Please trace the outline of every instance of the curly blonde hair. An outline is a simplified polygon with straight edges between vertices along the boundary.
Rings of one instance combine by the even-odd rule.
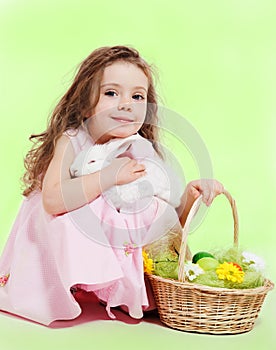
[[[139,131],[139,134],[151,141],[158,154],[162,157],[161,151],[157,144],[158,138],[158,133],[157,100],[157,96],[154,85],[152,68],[140,55],[138,51],[130,47],[124,46],[114,46],[112,47],[102,47],[92,52],[81,64],[71,86],[61,99],[55,108],[49,121],[46,131],[39,134],[34,134],[30,136],[29,140],[33,141],[34,145],[27,154],[24,161],[26,171],[22,178],[24,186],[23,196],[27,196],[35,190],[41,190],[44,177],[49,164],[53,157],[56,143],[60,136],[68,129],[78,129],[87,118],[85,116],[89,111],[93,110],[99,101],[100,93],[100,85],[104,70],[108,66],[117,61],[124,61],[138,66],[148,78],[147,111],[145,121]]]

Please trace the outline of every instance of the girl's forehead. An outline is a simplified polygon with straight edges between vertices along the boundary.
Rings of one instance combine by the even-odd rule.
[[[118,85],[136,86],[140,86],[147,90],[148,86],[148,79],[143,70],[136,65],[131,63],[122,61],[118,61],[106,67],[104,70],[102,78],[101,85],[113,84]]]

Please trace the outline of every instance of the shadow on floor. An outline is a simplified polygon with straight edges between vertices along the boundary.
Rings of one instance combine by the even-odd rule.
[[[79,304],[83,312],[74,320],[57,321],[53,322],[48,328],[57,329],[77,326],[82,324],[91,322],[95,321],[104,320],[112,322],[107,313],[104,306],[100,304],[96,296],[91,292],[79,291],[75,295],[75,299]],[[139,320],[131,318],[130,316],[119,308],[112,308],[112,312],[116,317],[115,321],[117,321],[128,324],[132,325],[139,324],[145,322],[163,326],[158,316],[157,309],[149,312],[145,312],[143,319],[139,319]]]

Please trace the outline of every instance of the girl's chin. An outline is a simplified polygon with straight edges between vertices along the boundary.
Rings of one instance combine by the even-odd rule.
[[[124,126],[126,127],[121,127],[114,129],[111,135],[110,134],[111,138],[125,138],[130,136],[138,132],[139,129],[131,127],[128,127]]]
[[[115,132],[110,135],[105,135],[99,138],[95,143],[102,144],[103,144],[113,139],[118,138],[126,138],[135,134],[136,132],[137,134],[137,130],[134,130],[130,132]]]

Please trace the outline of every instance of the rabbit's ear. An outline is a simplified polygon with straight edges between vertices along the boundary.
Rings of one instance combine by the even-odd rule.
[[[118,154],[124,153],[125,152],[129,150],[132,145],[132,142],[130,141],[126,143],[125,143],[118,148],[117,150]]]
[[[117,148],[113,150],[112,150],[110,154],[115,158],[126,152],[131,147],[132,143],[132,142],[128,141],[130,142],[125,143],[122,145],[121,145]]]
[[[112,140],[108,143],[109,154],[113,155],[112,156],[112,157],[116,157],[126,152],[130,148],[134,141],[134,140],[138,139],[137,138],[136,134],[131,136],[124,139],[120,139]]]

